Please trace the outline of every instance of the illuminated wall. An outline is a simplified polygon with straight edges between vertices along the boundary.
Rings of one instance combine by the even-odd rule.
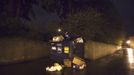
[[[132,36],[129,38],[130,42],[130,45],[133,49],[134,47],[134,36]]]
[[[85,44],[85,58],[92,60],[94,60],[105,56],[113,53],[118,50],[118,48],[117,50],[118,46],[109,44],[102,43],[90,41],[87,41]]]
[[[11,62],[23,61],[28,60],[39,58],[41,57],[48,56],[49,53],[47,44],[41,41],[36,41],[24,39],[18,38],[4,38],[0,40],[0,63]]]

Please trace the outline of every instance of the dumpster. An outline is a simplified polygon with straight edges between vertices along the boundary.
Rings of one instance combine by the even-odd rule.
[[[50,45],[51,49],[50,47],[50,57],[53,61],[61,63],[67,66],[68,67],[72,67],[72,62],[74,58],[74,56],[77,56],[81,58],[84,58],[84,42],[82,37],[78,36],[73,37],[75,36],[73,35],[74,36],[67,34],[63,35],[59,35],[53,36],[53,37],[50,43],[51,47]]]

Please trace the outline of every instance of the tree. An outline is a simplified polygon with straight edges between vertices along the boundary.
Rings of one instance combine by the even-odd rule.
[[[35,4],[37,4],[36,0],[1,0],[0,2],[1,6],[0,15],[1,16],[0,19],[1,22],[5,22],[5,26],[7,21],[11,21],[14,22],[12,21],[16,22],[16,21],[20,22],[21,19],[25,19],[30,20],[29,16],[29,12],[30,13],[34,16],[32,5]]]
[[[95,9],[90,9],[82,11],[75,13],[73,13],[73,12],[68,15],[67,18],[66,20],[65,18],[65,21],[63,25],[63,27],[65,30],[70,32],[76,34],[80,35],[86,38],[86,39],[90,39],[95,36],[95,33],[99,31],[100,28],[104,21],[105,20],[101,17],[102,15],[101,13],[96,11]]]
[[[3,16],[4,14],[8,16],[5,17],[13,17],[18,19],[19,17],[27,19],[29,19],[28,15],[29,17],[29,13],[32,13],[33,14],[32,8],[33,10],[32,6],[33,4],[37,4],[37,1],[35,0],[3,0],[5,1],[1,0],[0,3],[2,4],[2,8],[0,9],[4,9],[0,11],[1,12],[0,16]]]
[[[84,10],[88,8],[92,7],[92,2],[93,4],[94,0],[40,0],[39,2],[40,6],[42,6],[45,10],[49,12],[53,12],[57,13],[57,16],[58,14],[61,19],[63,18],[63,19],[67,17],[65,16],[69,15],[67,14],[73,11],[74,12],[79,12],[80,10]]]
[[[125,33],[124,27],[122,23],[119,21],[108,20],[110,19],[108,18],[106,18],[105,22],[106,23],[102,25],[100,29],[95,35],[93,38],[93,40],[100,41],[101,42],[110,43],[114,44],[121,45],[121,44],[124,39],[126,34]]]
[[[5,31],[9,33],[15,32],[16,33],[17,33],[21,30],[25,29],[21,20],[22,19],[30,20],[29,15],[29,13],[32,13],[34,17],[34,15],[32,9],[33,9],[32,6],[34,4],[36,4],[36,0],[1,0],[0,3],[1,8],[0,9],[0,28],[4,30],[5,33]],[[3,31],[2,32],[3,34]]]
[[[89,9],[87,10],[86,10],[74,13],[75,12],[70,13],[67,17],[64,22],[63,27],[65,30],[75,34],[83,36],[86,40],[93,40],[102,42],[115,44],[119,44],[122,39],[123,41],[124,36],[123,25],[119,22],[121,21],[111,20],[111,18],[107,17],[106,16],[104,13],[101,13],[97,11],[94,9]]]

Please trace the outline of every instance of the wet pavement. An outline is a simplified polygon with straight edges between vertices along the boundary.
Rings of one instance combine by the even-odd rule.
[[[45,67],[48,65],[50,65],[51,61],[50,62],[49,58],[42,58],[34,60],[22,62],[20,63],[16,63],[0,65],[0,75],[134,75],[134,70],[132,66],[134,65],[133,63],[128,63],[128,59],[125,55],[121,55],[123,54],[119,52],[118,54],[118,52],[114,54],[97,60],[95,61],[87,61],[87,66],[84,70],[80,71],[78,71],[70,69],[67,68],[63,70],[60,72],[49,72],[45,71]]]

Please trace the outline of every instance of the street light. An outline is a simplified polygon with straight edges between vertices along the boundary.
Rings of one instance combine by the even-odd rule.
[[[126,43],[129,44],[132,42],[129,40],[127,40]]]
[[[61,32],[62,31],[61,28],[58,28],[58,32]]]

